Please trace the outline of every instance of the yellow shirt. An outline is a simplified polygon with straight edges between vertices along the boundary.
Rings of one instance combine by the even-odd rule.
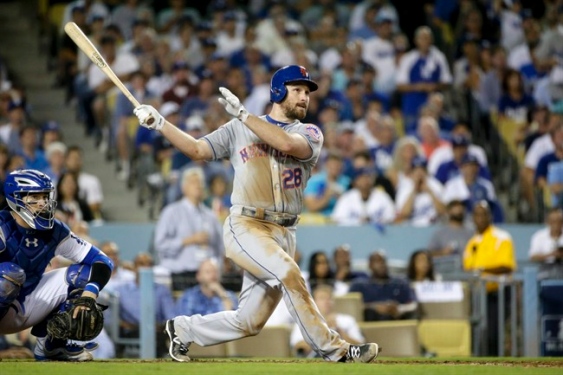
[[[500,267],[507,267],[513,271],[517,268],[512,239],[509,233],[491,225],[485,230],[483,234],[476,234],[469,240],[466,246],[463,257],[463,266],[466,271],[495,268]],[[497,283],[487,283],[487,291],[495,291],[497,288]],[[482,275],[488,275],[484,271]]]

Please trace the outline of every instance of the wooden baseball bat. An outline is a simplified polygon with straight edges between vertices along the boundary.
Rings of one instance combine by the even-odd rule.
[[[98,66],[104,73],[118,88],[129,100],[135,107],[140,106],[140,104],[114,72],[90,40],[74,22],[69,22],[65,24],[64,29],[66,33],[74,42],[91,60],[94,64]],[[154,118],[149,118],[146,123],[151,125],[154,121]]]

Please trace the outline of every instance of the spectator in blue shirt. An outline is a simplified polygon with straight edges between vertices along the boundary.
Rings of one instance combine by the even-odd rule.
[[[176,302],[176,315],[181,315],[192,316],[196,314],[205,315],[227,310],[235,310],[238,306],[237,296],[231,291],[225,289],[220,282],[219,268],[216,260],[212,258],[208,258],[201,263],[196,275],[196,279],[199,284],[187,289],[186,289]]]
[[[531,111],[534,105],[534,99],[524,91],[524,82],[522,76],[517,70],[509,69],[505,74],[502,82],[503,94],[499,100],[498,108],[500,120],[507,119],[511,120],[519,124],[523,124],[527,122],[529,112]]]
[[[438,168],[434,177],[445,185],[451,178],[457,177],[460,173],[460,167],[464,158],[465,158],[468,153],[470,142],[469,138],[459,135],[454,135],[451,140],[453,152],[453,159],[449,161],[442,163]],[[491,180],[490,172],[486,166],[481,165],[479,169],[479,176],[487,180]]]
[[[141,291],[139,285],[139,272],[140,268],[153,267],[154,263],[151,255],[147,253],[139,253],[134,260],[134,265],[136,273],[136,277],[135,281],[127,282],[116,287],[115,290],[119,297],[119,323],[121,335],[127,337],[139,337],[139,325],[141,322]],[[155,299],[154,303],[157,341],[157,355],[160,357],[164,356],[168,351],[166,343],[166,334],[163,333],[163,328],[166,320],[174,318],[175,314],[174,307],[174,301],[170,290],[166,285],[154,283],[154,295]]]
[[[343,158],[339,155],[335,153],[330,153],[327,158],[323,170],[311,177],[304,192],[304,205],[309,212],[316,212],[328,217],[331,215],[337,200],[339,196],[347,190],[351,182],[350,178],[343,173]]]
[[[449,66],[444,54],[433,45],[433,38],[431,30],[427,26],[423,26],[416,29],[415,39],[416,49],[405,54],[400,61],[397,76],[397,90],[402,93],[402,111],[405,118],[404,124],[414,124],[420,108],[426,102],[430,93],[442,90],[452,82],[452,78]],[[416,129],[405,129],[408,134],[413,134]]]
[[[415,295],[407,280],[394,277],[389,275],[386,257],[382,251],[376,251],[371,254],[369,258],[369,267],[372,273],[370,279],[361,279],[353,282],[348,292],[358,292],[362,293],[364,305],[364,315],[365,321],[377,321],[407,319],[415,317],[417,306]]]
[[[24,158],[25,168],[28,169],[35,169],[45,173],[49,168],[49,164],[45,156],[44,152],[40,150],[39,145],[38,131],[34,126],[28,125],[21,129],[19,135],[21,148],[20,155]]]
[[[549,188],[552,194],[558,195],[563,192],[563,183],[548,183],[548,178],[549,170],[557,163],[563,161],[563,132],[559,131],[554,133],[553,142],[554,140],[555,151],[549,153],[540,158],[538,165],[535,171],[535,183],[540,189]]]

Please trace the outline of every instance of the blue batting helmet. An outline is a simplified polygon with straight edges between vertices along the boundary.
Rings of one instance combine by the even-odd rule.
[[[302,66],[296,65],[288,65],[277,70],[272,77],[270,87],[270,102],[281,103],[287,94],[287,90],[286,85],[293,83],[302,83],[307,85],[312,93],[318,89],[318,84],[311,80],[307,69]]]
[[[56,205],[54,198],[54,186],[50,177],[40,171],[29,169],[16,170],[8,174],[4,183],[4,191],[9,207],[25,221],[32,229],[43,230],[51,229],[54,224],[54,217]],[[43,207],[35,209],[31,208],[30,202],[23,199],[28,195],[32,193],[47,193],[48,197]]]

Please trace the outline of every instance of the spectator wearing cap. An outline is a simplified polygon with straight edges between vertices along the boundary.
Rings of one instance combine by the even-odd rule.
[[[256,28],[256,45],[260,51],[269,56],[270,56],[277,51],[287,48],[287,43],[284,37],[285,31],[289,28],[302,30],[302,26],[299,22],[292,19],[288,16],[288,12],[287,5],[282,2],[276,2],[270,6],[267,17],[257,23]]]
[[[245,68],[247,75],[247,80],[250,81],[250,74],[256,69],[261,68],[267,71],[271,69],[270,57],[261,51],[257,45],[256,24],[250,22],[246,27],[244,35],[244,47],[232,53],[229,64],[233,67],[240,67]]]
[[[341,56],[341,62],[339,66],[331,72],[331,77],[332,79],[330,88],[332,96],[336,94],[344,95],[349,81],[353,80],[360,77],[363,70],[363,66],[366,65],[361,59],[361,49],[358,43],[349,43],[344,47],[342,47],[340,52]]]
[[[111,13],[111,18],[113,23],[119,26],[119,27],[126,41],[132,39],[133,32],[132,31],[135,21],[140,20],[148,21],[150,25],[154,24],[154,13],[152,9],[138,0],[126,0],[121,4],[114,8]]]
[[[460,175],[454,177],[447,181],[442,198],[446,204],[453,200],[459,200],[465,202],[468,211],[472,211],[475,204],[480,201],[486,200],[493,209],[496,204],[496,196],[494,187],[490,180],[480,176],[479,171],[481,167],[476,157],[470,154],[465,154],[462,160],[460,168]],[[495,221],[502,219],[493,211],[495,215]]]
[[[381,5],[377,2],[372,4],[365,9],[363,20],[363,26],[351,28],[348,37],[348,41],[362,40],[366,40],[377,36],[378,25],[377,18],[380,12]]]
[[[197,78],[193,75],[187,62],[183,60],[176,60],[172,66],[172,78],[173,82],[170,88],[165,91],[162,95],[163,102],[174,102],[180,105],[189,97],[195,95],[197,88]]]
[[[45,149],[45,155],[47,160],[49,164],[45,172],[52,180],[54,185],[56,185],[59,178],[65,170],[65,158],[67,147],[63,142],[58,141],[54,141],[49,144]]]
[[[44,153],[39,146],[39,142],[38,131],[36,127],[32,125],[26,125],[20,130],[19,135],[21,149],[20,154],[24,159],[24,167],[27,169],[35,169],[45,173],[47,171],[49,164]]]
[[[377,174],[375,168],[360,168],[355,170],[351,189],[340,196],[337,201],[331,216],[332,220],[340,225],[345,225],[349,226],[371,224],[369,225],[382,226],[391,223],[395,220],[395,208],[391,197],[383,190],[374,187]]]
[[[351,180],[343,173],[344,169],[344,161],[341,155],[336,153],[329,153],[321,170],[311,177],[304,192],[304,205],[308,212],[319,213],[328,218],[332,213],[338,198],[347,190]]]
[[[143,54],[144,42],[144,38],[147,33],[154,33],[154,30],[150,27],[150,23],[144,19],[135,19],[132,24],[132,32],[131,37],[119,46],[119,52],[125,52],[130,53],[134,55],[138,58],[141,58]]]
[[[130,146],[133,142],[130,135],[130,128],[131,124],[137,125],[137,121],[132,121],[132,113],[134,108],[132,104],[124,94],[120,93],[117,97],[115,106],[112,133],[116,143],[116,148],[118,160],[118,179],[124,181],[128,179],[130,174],[131,164]],[[135,98],[140,102],[148,102],[157,105],[159,101],[157,97],[146,88],[147,78],[140,70],[132,73],[130,82],[128,85]]]
[[[397,67],[395,57],[395,49],[392,40],[393,32],[392,19],[389,13],[381,11],[377,14],[375,23],[377,35],[368,39],[364,40],[362,47],[362,57],[364,61],[373,67],[376,73],[376,80],[375,82],[376,90],[387,95],[391,95],[396,87],[396,79]]]
[[[450,72],[450,68],[444,54],[433,45],[433,37],[431,29],[426,26],[420,26],[415,33],[415,39],[416,49],[405,54],[400,61],[397,76],[397,89],[402,94],[401,105],[404,118],[404,123],[408,126],[415,123],[416,117],[420,108],[427,100],[430,93],[443,90],[452,82],[452,77]],[[406,134],[411,134],[417,129],[413,128],[405,128]]]
[[[13,154],[19,152],[21,149],[19,138],[19,133],[26,123],[26,114],[23,102],[17,102],[11,101],[8,105],[8,118],[9,122],[1,126],[0,127],[0,140],[8,146],[9,151]]]
[[[100,17],[106,19],[109,15],[109,10],[104,2],[89,0],[77,0],[69,3],[65,8],[63,14],[63,18],[60,27],[60,32],[62,35],[64,25],[71,20],[72,12],[75,7],[82,7],[86,15],[86,22],[91,23],[95,17]]]
[[[178,34],[170,37],[170,49],[176,58],[187,62],[190,68],[191,69],[195,69],[201,65],[204,62],[201,50],[202,48],[201,43],[196,34],[196,30],[194,22],[191,18],[183,18],[180,23]]]
[[[397,221],[410,223],[417,226],[427,226],[436,222],[445,211],[445,207],[441,200],[443,192],[443,186],[434,178],[428,175],[426,168],[428,163],[424,157],[417,156],[412,159],[411,164],[411,169],[407,177],[399,186],[396,197]]]
[[[371,110],[367,112],[369,117],[366,116],[365,122],[356,122],[356,135],[364,139],[365,144],[370,156],[375,162],[376,168],[384,174],[393,162],[393,153],[396,143],[396,133],[394,121],[390,116],[381,116],[376,112]]]
[[[373,169],[377,172],[374,187],[384,190],[394,201],[396,192],[394,187],[392,183],[381,171],[378,166],[377,160],[374,161],[372,157],[370,152],[365,150],[361,150],[354,153],[351,159],[351,170],[345,174],[353,176],[354,170],[364,168]]]
[[[195,8],[189,7],[188,8],[186,0],[168,0],[169,6],[158,12],[156,19],[156,29],[161,34],[169,34],[173,35],[178,33],[182,20],[188,18],[192,20],[198,21],[200,16],[199,12]]]
[[[470,143],[468,147],[467,152],[477,157],[481,165],[486,167],[488,164],[487,157],[483,147],[480,146],[471,142],[471,132],[467,124],[460,122],[458,122],[451,130],[450,136],[445,139],[449,140],[448,144],[438,148],[433,152],[431,157],[428,161],[428,171],[430,174],[435,176],[439,167],[445,163],[453,160],[454,156],[453,148],[451,140],[457,137],[464,137],[470,140]]]
[[[229,58],[234,52],[244,48],[245,42],[244,36],[245,30],[244,25],[237,22],[237,15],[235,11],[227,11],[222,14],[222,21],[219,27],[216,38],[217,42],[217,52]]]
[[[61,131],[60,124],[55,121],[46,121],[41,128],[40,144],[40,148],[44,151],[46,151],[49,145],[54,142],[63,142],[63,135]]]
[[[444,162],[438,167],[435,176],[436,179],[445,185],[449,180],[459,175],[460,167],[466,155],[471,155],[478,163],[479,161],[476,156],[468,152],[470,140],[467,136],[454,135],[451,140],[453,155],[452,160]],[[484,166],[478,169],[479,176],[490,181],[491,179],[489,170]]]
[[[466,37],[463,41],[461,46],[462,56],[455,61],[453,65],[453,86],[459,90],[470,93],[477,98],[484,73],[481,67],[479,40],[472,37]]]
[[[199,83],[198,88],[196,95],[192,96],[188,98],[182,103],[180,113],[182,117],[186,118],[193,115],[204,115],[209,106],[211,99],[212,101],[216,92],[216,84],[213,78],[208,76],[209,77],[203,77]]]
[[[552,195],[552,205],[560,207],[563,205],[563,173],[561,173],[563,162],[563,126],[559,125],[553,133],[553,137],[554,151],[547,154],[540,158],[536,169],[534,178],[536,186],[542,189],[548,189],[550,194]]]
[[[83,96],[82,100],[86,117],[87,134],[95,134],[99,146],[103,149],[109,146],[108,142],[110,129],[107,126],[107,115],[108,111],[107,104],[107,95],[110,90],[115,87],[112,81],[93,63],[89,68],[87,76],[88,87],[90,91]],[[117,53],[116,39],[110,36],[105,36],[101,39],[100,46],[100,52],[114,72],[122,82],[128,83],[131,74],[139,69],[139,63],[137,59],[134,55],[127,53]]]

